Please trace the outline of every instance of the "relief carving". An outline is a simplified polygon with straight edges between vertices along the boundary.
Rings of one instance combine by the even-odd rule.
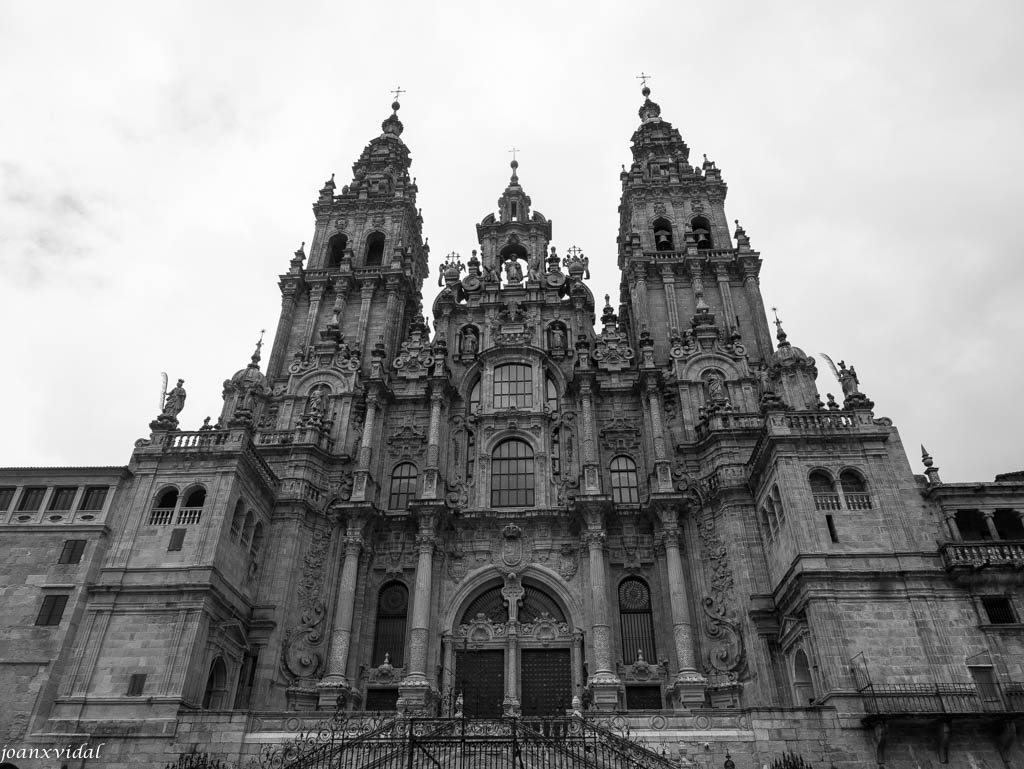
[[[710,594],[701,601],[704,617],[705,634],[711,640],[706,653],[705,672],[723,674],[733,678],[740,678],[746,671],[745,651],[733,593],[734,581],[728,562],[727,551],[716,530],[714,515],[701,513],[697,517],[697,525],[701,543],[702,559],[710,571],[709,580]]]
[[[298,677],[309,678],[316,676],[322,667],[323,655],[324,629],[322,625],[326,615],[326,608],[322,599],[325,560],[330,546],[331,530],[326,526],[319,526],[313,530],[311,542],[304,559],[302,575],[297,593],[301,613],[299,623],[289,631],[282,649],[282,662],[286,675],[293,679]]]

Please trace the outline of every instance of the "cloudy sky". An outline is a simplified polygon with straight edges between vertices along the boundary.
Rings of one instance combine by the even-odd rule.
[[[160,372],[186,379],[185,429],[219,413],[221,382],[246,363],[262,327],[272,336],[281,303],[276,281],[296,247],[313,236],[312,201],[332,171],[346,184],[353,162],[389,112],[390,88],[403,87],[401,112],[435,264],[446,252],[476,248],[474,224],[493,209],[508,179],[509,147],[521,148],[519,176],[536,209],[551,219],[559,251],[578,244],[596,267],[592,290],[614,294],[619,165],[630,162],[629,138],[638,123],[639,72],[653,73],[652,95],[692,149],[717,161],[730,188],[726,213],[740,219],[763,258],[762,287],[767,306],[776,305],[794,345],[855,364],[864,390],[899,427],[916,472],[923,442],[948,481],[990,480],[995,473],[1024,468],[1020,447],[1024,281],[1021,223],[1024,49],[1017,39],[1024,22],[1021,3],[562,3],[335,3],[0,3],[0,308],[2,465],[123,465],[159,410]],[[819,388],[840,392],[824,364],[820,366]]]

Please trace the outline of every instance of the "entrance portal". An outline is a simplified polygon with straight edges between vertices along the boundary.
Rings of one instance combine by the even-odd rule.
[[[571,702],[572,683],[570,649],[523,649],[521,653],[521,705],[523,716],[543,716],[564,715]]]

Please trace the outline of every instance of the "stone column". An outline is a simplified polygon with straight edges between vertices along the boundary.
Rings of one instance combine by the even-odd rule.
[[[376,286],[375,280],[371,279],[363,283],[361,290],[361,303],[356,336],[356,340],[363,354],[364,360],[366,353],[370,350],[370,345],[367,338],[367,333],[372,300]]]
[[[774,348],[768,331],[766,314],[759,288],[758,272],[759,266],[756,259],[752,260],[745,259],[740,263],[743,271],[744,287],[748,301],[754,316],[754,334],[762,359],[767,359],[772,353]]]
[[[736,319],[736,315],[734,306],[731,295],[727,266],[721,262],[715,265],[716,277],[722,300],[723,306],[723,310],[727,333],[731,335],[735,329]]]
[[[310,303],[305,330],[303,336],[303,350],[310,345],[315,329],[319,308],[325,289],[325,284],[319,284],[312,287],[310,291]]]
[[[408,672],[399,689],[400,697],[404,700],[406,712],[413,714],[426,714],[427,709],[436,698],[437,693],[427,676],[427,667],[432,599],[432,570],[436,536],[435,528],[437,515],[431,512],[420,512],[417,539],[418,556],[410,630]]]
[[[283,359],[286,352],[286,347],[293,320],[296,303],[296,299],[293,286],[292,292],[286,289],[282,297],[282,304],[281,313],[272,348],[267,368],[269,377],[274,377],[280,374]]]
[[[658,390],[658,384],[654,377],[649,377],[646,383],[646,387],[651,420],[655,459],[655,466],[654,491],[662,493],[669,493],[673,492],[670,462],[668,458],[660,396]]]
[[[666,297],[666,303],[668,311],[669,327],[669,331],[676,332],[680,331],[678,312],[678,308],[675,290],[675,273],[672,265],[666,264],[661,266],[661,275]]]
[[[636,310],[636,317],[641,318],[648,318],[646,275],[645,265],[642,263],[637,263],[632,266],[635,280],[634,303]]]
[[[333,629],[331,634],[326,676],[319,683],[319,709],[324,710],[334,709],[339,696],[349,697],[352,685],[346,674],[351,638],[359,559],[363,544],[362,520],[357,518],[350,521],[344,539],[344,560],[338,587]]]
[[[988,531],[993,541],[999,541],[1002,539],[998,532],[994,522],[994,509],[984,509],[979,511],[983,517]]]
[[[363,432],[355,470],[353,476],[353,489],[349,501],[356,502],[365,502],[367,497],[369,469],[374,437],[376,416],[378,405],[378,400],[375,392],[371,392],[367,397],[366,406],[366,413],[363,428]]]
[[[580,390],[582,405],[583,434],[582,439],[582,446],[584,477],[583,494],[601,494],[599,466],[597,459],[594,418],[592,398],[592,382],[588,379],[581,379]]]
[[[441,414],[445,395],[443,382],[435,382],[435,387],[431,394],[431,409],[428,433],[428,440],[426,466],[424,471],[423,492],[422,499],[438,499],[438,470]]]
[[[397,279],[389,279],[387,283],[386,315],[387,321],[385,336],[385,347],[389,361],[396,356],[397,339],[400,323],[397,311],[398,305],[398,296]]]
[[[944,518],[948,531],[952,541],[962,541],[959,529],[956,524],[956,513],[946,514]]]
[[[591,635],[594,652],[594,672],[589,681],[595,707],[609,710],[618,708],[620,682],[613,669],[612,652],[612,635],[608,617],[607,581],[604,550],[605,534],[599,512],[587,512],[587,527],[584,537],[589,553]]]
[[[696,668],[692,624],[689,606],[689,587],[686,580],[679,545],[680,531],[674,507],[660,511],[663,528],[661,539],[665,551],[672,615],[674,644],[679,668],[672,685],[674,693],[673,705],[686,709],[704,706],[706,680]]]

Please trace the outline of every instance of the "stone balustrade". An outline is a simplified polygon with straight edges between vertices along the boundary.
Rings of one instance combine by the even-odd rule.
[[[1009,567],[1024,570],[1024,540],[966,543],[951,542],[944,544],[940,550],[946,570],[963,569],[978,569],[986,567]]]

